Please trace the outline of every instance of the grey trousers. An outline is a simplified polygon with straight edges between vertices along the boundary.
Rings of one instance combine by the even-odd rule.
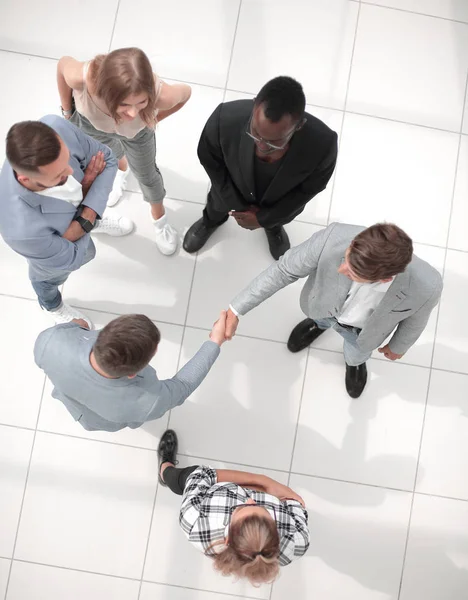
[[[147,127],[141,131],[133,138],[127,138],[115,133],[108,133],[97,130],[85,117],[75,110],[70,120],[73,124],[77,126],[86,134],[109,147],[119,160],[125,156],[128,161],[131,170],[139,183],[145,200],[152,204],[161,203],[166,195],[162,176],[156,164],[156,142],[154,130]]]

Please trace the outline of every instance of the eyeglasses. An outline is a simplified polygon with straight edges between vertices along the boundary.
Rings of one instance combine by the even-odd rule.
[[[295,126],[291,132],[284,138],[285,142],[281,145],[275,145],[259,136],[255,136],[252,132],[252,127],[253,113],[249,120],[247,129],[245,133],[257,143],[262,143],[266,145],[269,149],[277,151],[284,150],[294,134],[303,124],[303,122]]]

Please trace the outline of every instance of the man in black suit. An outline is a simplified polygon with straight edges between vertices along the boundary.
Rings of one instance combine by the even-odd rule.
[[[202,248],[213,232],[231,216],[245,229],[264,228],[272,255],[276,260],[290,248],[289,238],[283,226],[291,221],[302,212],[307,202],[326,187],[335,167],[337,155],[337,134],[318,119],[305,112],[305,96],[301,85],[291,77],[281,76],[268,81],[254,100],[240,100],[220,104],[207,121],[199,142],[198,155],[211,180],[211,187],[202,217],[192,225],[185,236],[183,246],[186,251],[192,253]]]

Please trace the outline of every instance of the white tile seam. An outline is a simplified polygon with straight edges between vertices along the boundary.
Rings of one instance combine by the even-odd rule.
[[[456,19],[452,19],[447,17],[414,11],[398,7],[389,6],[385,5],[377,4],[371,1],[364,0],[360,0],[360,3],[363,5],[371,6],[379,9],[388,10],[410,14],[428,18],[451,22],[458,23],[465,25],[468,25],[468,21],[464,21]]]
[[[120,7],[120,1],[122,0],[118,0],[112,29],[109,43],[108,52],[112,51],[111,50],[112,45],[116,26]]]
[[[61,570],[98,576],[108,578],[134,582],[140,582],[140,578],[135,578],[107,573],[82,569],[74,567],[70,567],[48,563],[16,558],[12,559],[4,556],[0,556],[0,559],[10,560],[13,562],[26,564]],[[153,581],[145,578],[142,582],[163,587],[182,589],[205,592],[212,594],[218,594],[230,597],[234,597],[249,600],[260,600],[255,597],[220,591],[216,591],[202,588],[196,588],[189,586],[185,586],[163,582]]]
[[[430,366],[424,410],[421,427],[420,441],[413,487],[413,495],[409,514],[407,534],[405,544],[398,596],[398,600],[400,599],[404,578],[406,559],[411,529],[412,516],[418,477],[422,447],[424,438],[424,432],[429,395],[432,377],[434,356],[437,342],[437,337],[440,313],[440,301],[438,306]],[[460,126],[459,138],[455,168],[451,202],[449,220],[447,230],[447,234],[446,247],[449,239],[457,178],[458,167],[461,145],[463,125],[467,96],[468,76],[467,72],[465,79],[465,86],[463,108]],[[445,272],[448,250],[446,249],[444,258],[443,271],[443,280],[445,277]]]
[[[11,561],[6,583],[4,600],[7,600],[8,592],[15,555],[19,532],[25,499],[27,491],[30,471],[32,462],[37,432],[37,428],[39,421],[42,404],[46,383],[46,376],[44,375],[41,397],[32,442],[30,455],[28,463],[22,497],[21,499],[20,510],[18,516],[16,531],[12,552]]]
[[[290,471],[273,466],[267,466],[263,465],[242,463],[230,460],[224,460],[217,457],[203,457],[192,454],[187,454],[184,452],[179,452],[178,457],[194,459],[201,462],[220,462],[224,464],[240,466],[249,469],[272,471],[280,473],[301,476],[320,480],[333,481],[348,484],[400,492],[407,493],[413,493],[413,489],[407,489],[364,482],[356,480],[349,480],[293,470]],[[156,453],[157,449],[104,440],[93,439],[49,430],[37,429],[37,433],[73,439],[79,441],[97,444],[106,444],[124,448],[146,452]],[[468,498],[457,497],[428,492],[415,491],[416,495],[435,497],[440,498],[457,501],[468,502]],[[31,431],[32,430],[20,426],[12,425],[2,425],[15,429]]]
[[[341,109],[311,102],[307,102],[307,105],[314,108],[323,109],[353,115],[371,118],[423,128],[441,132],[458,134],[458,131],[449,129],[442,128],[424,124],[401,120],[364,112]],[[254,96],[255,94],[248,91],[222,87],[183,79],[177,79],[161,73],[161,78],[191,85],[207,88],[218,91],[222,90],[226,92],[230,92]],[[58,62],[59,59],[45,56],[25,53],[17,51],[0,48],[0,53],[11,54],[17,54],[23,56],[48,60],[52,60]],[[200,204],[204,204],[202,202],[192,201],[183,199],[173,198],[172,199]],[[347,0],[354,3],[359,4],[358,0]],[[130,192],[132,190],[125,190]]]
[[[338,156],[336,166],[333,175],[333,180],[327,219],[327,226],[329,225],[332,211],[332,207],[334,198],[335,186],[340,167],[339,158],[342,139],[346,116],[346,109],[348,100],[349,88],[352,74],[354,55],[358,33],[360,17],[361,6],[360,1],[357,8],[356,25],[355,23],[353,43],[351,54],[349,69],[344,100],[343,107],[343,115],[341,125],[340,134],[338,142]]]

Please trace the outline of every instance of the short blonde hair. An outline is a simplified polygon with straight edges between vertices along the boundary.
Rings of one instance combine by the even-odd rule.
[[[118,123],[120,119],[117,110],[120,105],[129,95],[134,94],[146,93],[148,97],[148,105],[138,114],[148,127],[156,127],[156,95],[155,80],[151,64],[147,56],[142,50],[133,47],[115,50],[106,55],[97,55],[90,63],[90,74],[96,96],[103,100],[112,118]]]
[[[279,551],[280,541],[276,522],[266,516],[251,515],[238,522],[232,523],[229,530],[229,540],[225,550],[216,553],[215,543],[208,549],[207,554],[213,558],[215,568],[223,575],[228,576],[233,575],[239,578],[246,578],[255,586],[265,583],[270,583],[275,580],[279,572]]]

